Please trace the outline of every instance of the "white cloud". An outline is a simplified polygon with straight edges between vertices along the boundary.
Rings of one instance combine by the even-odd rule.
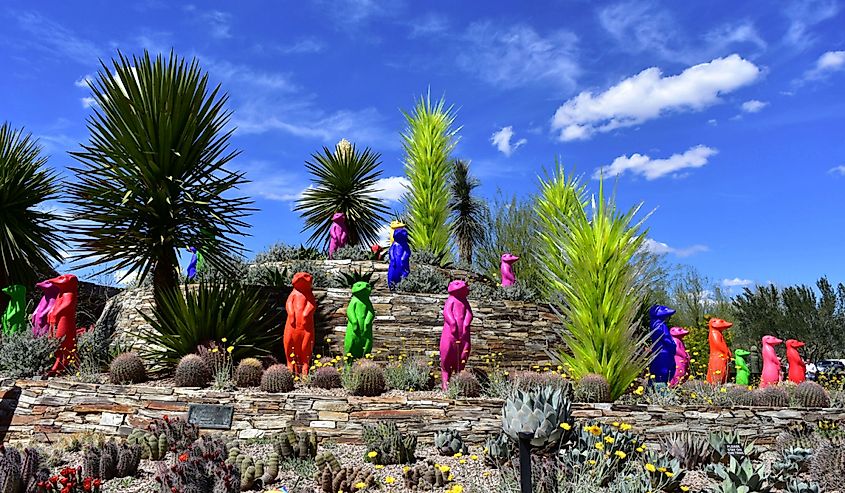
[[[383,247],[388,247],[390,243],[390,235],[392,230],[389,224],[385,224],[379,228],[377,234],[379,239],[378,244]]]
[[[21,28],[32,35],[32,41],[25,41],[18,43],[22,47],[30,47],[38,50],[47,55],[59,58],[65,58],[87,66],[94,65],[102,55],[100,48],[95,43],[78,36],[74,32],[55,22],[35,12],[24,12],[17,15],[17,20]]]
[[[810,80],[823,78],[833,72],[845,69],[845,50],[838,51],[829,51],[820,56],[815,65],[812,69],[806,72],[804,78]]]
[[[839,6],[836,0],[790,0],[784,12],[790,23],[785,36],[785,41],[798,49],[804,49],[815,43],[816,39],[810,32],[813,26],[836,16],[839,11]]]
[[[130,274],[128,269],[122,269],[113,273],[113,277],[116,284],[120,286],[127,286],[136,283],[139,277],[139,273],[137,271]]]
[[[681,154],[674,154],[668,158],[662,159],[653,159],[647,155],[635,153],[630,156],[619,156],[609,165],[604,166],[596,170],[593,177],[597,179],[601,177],[618,176],[628,172],[644,176],[648,180],[652,180],[686,169],[702,167],[707,164],[709,157],[717,154],[718,150],[702,145],[698,145],[689,149]]]
[[[93,82],[95,78],[93,74],[87,74],[82,77],[74,82],[74,86],[82,88],[87,89],[89,88],[89,83]]]
[[[834,167],[829,170],[829,173],[834,174],[838,174],[842,176],[845,176],[845,165],[840,165],[835,167]]]
[[[319,40],[312,38],[304,38],[290,45],[278,46],[277,50],[285,54],[311,54],[320,52],[325,49],[325,44]]]
[[[92,107],[95,103],[96,102],[95,98],[91,97],[84,97],[80,100],[84,108],[88,108]]]
[[[576,78],[581,71],[576,59],[577,35],[567,31],[556,31],[546,36],[541,35],[530,26],[520,24],[506,27],[496,26],[489,22],[477,22],[469,26],[465,35],[463,49],[458,58],[458,63],[465,71],[474,73],[491,85],[507,88],[513,88],[540,81],[554,84],[564,89],[568,90],[574,87]]]
[[[732,279],[726,279],[728,278],[722,280],[722,285],[729,288],[738,287],[744,287],[749,286],[753,284],[753,280],[747,279],[743,279],[736,277]]]
[[[636,125],[671,112],[698,111],[721,102],[720,95],[731,92],[755,81],[760,74],[760,69],[751,62],[735,54],[693,66],[674,76],[664,76],[660,68],[654,67],[643,70],[638,74],[623,80],[601,93],[595,95],[589,91],[585,91],[567,101],[558,108],[552,120],[552,129],[560,132],[560,139],[565,141],[587,139],[597,132],[606,132],[619,128]]]
[[[391,132],[383,128],[384,117],[374,108],[366,108],[362,110],[340,110],[327,114],[316,108],[306,111],[286,114],[283,119],[281,111],[272,111],[272,107],[251,104],[241,108],[235,115],[234,123],[237,127],[237,132],[241,134],[259,134],[271,131],[279,131],[303,138],[314,139],[333,144],[343,138],[360,143],[383,142],[387,145],[399,146],[398,139],[390,139]]]
[[[411,31],[409,35],[410,38],[416,38],[440,35],[448,30],[450,26],[449,19],[441,14],[429,13],[414,19],[411,23]]]
[[[743,102],[741,105],[741,111],[748,113],[756,113],[760,111],[770,103],[753,99]]]
[[[644,240],[643,249],[649,253],[658,254],[671,254],[682,258],[691,256],[700,253],[708,251],[710,249],[705,245],[698,244],[683,248],[672,247],[665,243],[654,240],[650,238]]]
[[[509,156],[520,147],[527,143],[527,139],[522,138],[513,143],[511,143],[514,134],[512,126],[507,126],[492,134],[491,139],[491,143],[501,152],[507,156]]]
[[[374,194],[377,197],[388,202],[396,202],[400,201],[407,190],[410,186],[409,180],[403,176],[392,176],[394,177],[383,178],[376,181],[375,188],[379,191]]]
[[[240,190],[246,195],[253,197],[260,197],[267,200],[287,202],[294,201],[301,197],[303,190],[302,181],[294,175],[284,166],[266,161],[253,160],[238,164],[238,167],[246,173],[246,177],[250,182],[240,186]]]
[[[227,13],[215,10],[211,10],[203,14],[201,18],[212,37],[219,39],[227,39],[232,37],[231,30],[231,15]]]

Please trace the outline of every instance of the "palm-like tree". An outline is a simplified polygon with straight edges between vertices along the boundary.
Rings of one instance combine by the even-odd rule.
[[[56,215],[37,206],[56,197],[58,184],[55,172],[46,168],[47,158],[41,154],[42,150],[37,141],[20,129],[13,129],[9,123],[4,123],[0,128],[0,226],[0,288],[12,284],[31,284],[37,272],[48,272],[52,262],[60,258],[59,242],[61,238],[54,223],[58,219]]]
[[[458,160],[454,164],[450,187],[451,191],[449,206],[452,215],[451,230],[456,240],[461,261],[468,265],[472,265],[473,257],[473,252],[476,245],[480,243],[485,233],[484,222],[486,207],[485,202],[474,196],[473,192],[480,184],[479,180],[470,175],[468,163]]]
[[[227,170],[227,165],[239,152],[229,150],[229,139],[233,130],[227,128],[232,113],[224,108],[228,98],[220,92],[220,86],[210,87],[207,75],[195,59],[189,63],[172,53],[167,57],[159,55],[153,60],[147,51],[143,56],[129,58],[119,53],[111,68],[103,64],[96,81],[90,84],[96,104],[87,124],[91,136],[81,152],[71,153],[82,165],[73,169],[78,180],[69,185],[69,201],[76,219],[80,220],[72,233],[89,259],[82,266],[104,264],[103,272],[113,272],[123,269],[140,275],[140,281],[152,272],[156,296],[178,286],[176,249],[191,245],[202,250],[205,261],[215,269],[227,272],[229,259],[238,255],[244,248],[236,238],[249,225],[243,220],[251,211],[249,198],[231,196],[232,190],[246,182],[243,173]]]
[[[337,212],[344,212],[349,230],[349,245],[356,245],[362,243],[369,245],[379,241],[378,231],[389,209],[375,195],[378,191],[377,182],[382,173],[380,169],[380,155],[369,148],[360,151],[346,140],[341,140],[333,152],[325,146],[320,153],[312,154],[312,161],[306,161],[306,168],[313,174],[313,187],[307,188],[293,210],[300,211],[305,223],[303,230],[312,230],[308,243],[318,244],[324,247],[328,244],[332,215]]]

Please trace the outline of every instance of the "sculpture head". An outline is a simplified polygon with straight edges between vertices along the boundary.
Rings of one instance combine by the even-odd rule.
[[[188,248],[187,246],[187,250],[192,253],[197,253],[197,248],[193,246],[189,246]]]
[[[783,341],[780,339],[774,336],[767,335],[762,337],[762,341],[763,345],[766,345],[773,346],[781,344]]]
[[[679,339],[683,339],[685,336],[689,334],[689,330],[681,327],[672,327],[670,330],[670,334],[674,337]]]
[[[785,345],[788,349],[792,349],[797,350],[797,349],[805,346],[805,343],[797,340],[791,339],[790,339],[785,342]]]
[[[394,242],[404,246],[408,244],[408,233],[407,229],[403,228],[399,228],[394,231]]]
[[[653,305],[649,311],[649,317],[651,321],[659,320],[664,322],[668,320],[674,313],[675,315],[675,310],[662,305]]]
[[[466,282],[462,280],[454,280],[449,283],[447,290],[450,295],[460,299],[464,299],[468,296],[469,292],[469,288]]]
[[[737,349],[734,351],[734,355],[737,357],[744,357],[750,355],[748,354],[752,354],[748,351],[743,349]]]
[[[367,298],[370,294],[372,289],[370,284],[364,281],[359,281],[354,283],[351,289],[352,295],[361,298]]]
[[[52,293],[56,293],[59,291],[58,287],[53,284],[50,280],[45,280],[36,284],[35,286],[40,289],[46,294]]]
[[[406,224],[398,220],[393,220],[389,225],[391,229],[395,230],[399,228],[405,228]]]
[[[78,280],[76,275],[70,274],[65,274],[54,278],[47,280],[52,284],[57,287],[60,291],[64,293],[76,291],[78,290]]]
[[[298,272],[293,276],[292,281],[292,285],[297,291],[307,292],[312,290],[313,276],[306,272]]]
[[[346,217],[344,213],[341,212],[337,212],[333,214],[332,219],[333,222],[341,224],[345,222]]]
[[[711,318],[708,323],[708,328],[712,330],[716,330],[721,332],[733,326],[733,324],[722,319],[715,318]]]
[[[501,262],[513,265],[512,264],[519,260],[520,257],[510,253],[505,253],[501,255]]]

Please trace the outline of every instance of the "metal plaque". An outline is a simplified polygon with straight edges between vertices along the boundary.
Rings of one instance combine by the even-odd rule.
[[[231,428],[233,417],[234,409],[233,405],[199,404],[189,404],[188,415],[188,423],[195,424],[200,428],[217,429],[227,430]]]
[[[741,458],[745,457],[745,453],[744,449],[741,444],[730,443],[725,445],[726,451],[729,455],[737,458]]]

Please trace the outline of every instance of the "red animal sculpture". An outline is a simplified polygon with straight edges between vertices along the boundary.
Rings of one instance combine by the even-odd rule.
[[[728,365],[732,358],[732,356],[722,332],[728,328],[732,327],[732,323],[726,321],[721,319],[711,318],[708,323],[708,339],[710,351],[707,375],[707,381],[711,384],[723,384],[727,383],[728,377]]]
[[[802,383],[806,378],[806,365],[798,350],[800,348],[805,346],[805,343],[794,339],[790,339],[785,342],[786,350],[786,356],[788,364],[788,380],[797,384]]]
[[[782,374],[781,361],[777,354],[774,346],[781,344],[783,341],[776,337],[767,335],[762,337],[762,351],[763,365],[760,384],[760,389],[772,385],[777,385],[782,379]]]
[[[314,344],[314,316],[316,309],[316,300],[312,290],[313,275],[303,272],[298,272],[293,277],[292,281],[293,289],[288,297],[285,305],[287,316],[283,337],[283,341],[288,368],[295,375],[308,375]]]
[[[46,281],[58,288],[59,293],[54,305],[48,316],[51,336],[62,341],[56,352],[56,361],[48,374],[52,376],[60,373],[67,369],[76,350],[76,337],[77,333],[76,322],[76,311],[78,299],[78,280],[76,276],[71,274],[65,274]]]

